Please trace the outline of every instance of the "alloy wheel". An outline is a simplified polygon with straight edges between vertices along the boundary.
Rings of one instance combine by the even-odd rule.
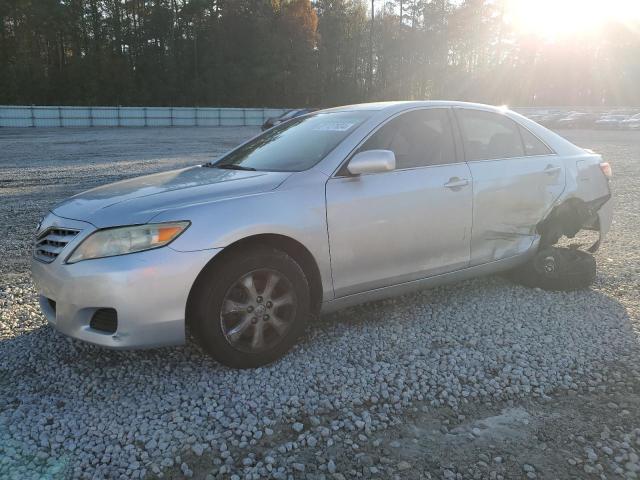
[[[249,353],[258,353],[275,347],[286,335],[292,327],[296,315],[297,301],[295,291],[290,281],[282,273],[269,269],[262,269],[249,272],[234,282],[227,292],[223,300],[220,312],[220,319],[223,335],[231,346],[238,350]]]

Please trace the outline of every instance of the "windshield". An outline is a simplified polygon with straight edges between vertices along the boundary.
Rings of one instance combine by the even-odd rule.
[[[375,112],[369,111],[333,112],[319,113],[296,118],[269,130],[215,162],[211,165],[219,168],[232,168],[246,170],[279,171],[302,171],[310,168],[320,161],[361,124]]]

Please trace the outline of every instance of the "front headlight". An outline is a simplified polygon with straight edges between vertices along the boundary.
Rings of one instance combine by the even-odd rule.
[[[74,263],[84,260],[115,256],[157,248],[167,245],[180,235],[189,225],[188,221],[155,224],[150,224],[122,227],[111,228],[97,231],[87,237],[73,252],[67,260],[67,263]]]

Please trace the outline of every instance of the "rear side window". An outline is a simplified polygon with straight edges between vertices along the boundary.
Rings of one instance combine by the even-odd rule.
[[[380,149],[394,151],[397,169],[401,169],[446,164],[456,162],[456,158],[452,133],[450,126],[448,114],[446,109],[424,109],[404,113],[385,124],[368,139],[359,150],[359,152]]]
[[[526,156],[544,155],[548,155],[553,153],[549,148],[530,132],[526,129],[519,125],[519,127]]]
[[[498,114],[478,110],[456,109],[456,113],[461,128],[466,157],[468,161],[506,158],[521,157],[525,155],[522,141],[518,125],[510,119]]]

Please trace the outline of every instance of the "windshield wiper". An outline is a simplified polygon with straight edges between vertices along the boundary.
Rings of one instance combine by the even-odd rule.
[[[231,170],[252,171],[256,171],[256,169],[252,167],[246,167],[241,165],[231,164],[216,164],[208,163],[203,165],[204,166],[210,168],[228,169]]]

